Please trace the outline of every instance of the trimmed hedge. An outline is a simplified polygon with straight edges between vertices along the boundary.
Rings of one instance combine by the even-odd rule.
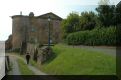
[[[69,45],[92,45],[90,46],[95,45],[116,45],[116,27],[110,27],[108,28],[97,28],[90,31],[89,30],[85,31],[83,31],[72,33],[67,36],[66,41]]]

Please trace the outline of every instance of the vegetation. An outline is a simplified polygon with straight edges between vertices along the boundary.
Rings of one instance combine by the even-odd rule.
[[[115,11],[116,21],[117,24],[121,24],[121,5],[117,5],[117,6]]]
[[[116,58],[112,56],[98,52],[88,50],[84,49],[77,48],[73,48],[66,45],[58,44],[59,45],[55,45],[53,48],[54,53],[56,54],[56,58],[54,58],[51,62],[49,61],[42,65],[41,64],[41,69],[42,71],[50,74],[65,75],[115,75],[116,73]]]
[[[80,18],[80,28],[81,26],[80,30],[77,31],[90,30],[91,30],[95,28],[96,26],[97,20],[96,22],[97,16],[94,12],[82,12]]]
[[[94,29],[94,28],[96,24],[96,18],[97,16],[92,12],[82,12],[80,17],[78,13],[73,13],[75,12],[71,13],[70,13],[68,17],[66,18],[68,19],[63,20],[62,23],[63,37],[64,38],[66,38],[69,33],[78,32],[76,31],[90,30]]]
[[[82,31],[69,34],[67,38],[67,43],[73,45],[93,45],[91,46],[96,45],[110,45],[108,46],[112,45],[116,45],[116,27],[112,27],[112,26],[108,28],[99,28],[89,31]]]
[[[66,38],[67,34],[70,33],[75,32],[76,29],[77,31],[79,24],[80,19],[79,21],[79,15],[76,13],[70,13],[67,19],[63,20],[62,23],[63,37],[64,38]]]
[[[120,30],[121,28],[119,24],[121,23],[120,20],[121,22],[121,10],[120,12],[121,6],[119,5],[116,6],[112,5],[108,5],[110,4],[109,0],[102,0],[98,3],[100,4],[104,4],[105,5],[100,5],[95,9],[97,12],[97,14],[93,12],[82,12],[80,16],[78,13],[73,13],[75,12],[70,13],[68,17],[66,18],[68,19],[63,20],[62,23],[63,40],[69,44],[78,45],[82,44],[85,45],[108,45],[115,46],[116,44],[116,36],[117,38],[117,44],[121,44],[120,41],[121,40],[120,31],[118,31],[116,33],[116,26],[119,25],[118,28],[118,30]]]
[[[12,52],[20,52],[20,48],[15,48],[17,49],[13,49]]]
[[[107,27],[111,26],[115,26],[116,24],[115,10],[116,9],[115,5],[110,5],[110,4],[109,0],[102,0],[98,3],[100,4],[96,9],[96,10],[98,13],[98,18],[102,24],[102,26]],[[103,4],[105,5],[100,5]]]
[[[20,71],[22,75],[34,75],[34,74],[23,61],[22,59],[18,59],[18,63]]]

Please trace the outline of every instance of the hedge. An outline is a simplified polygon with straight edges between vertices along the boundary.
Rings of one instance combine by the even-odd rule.
[[[116,27],[112,26],[111,27],[105,28],[97,28],[90,31],[89,30],[85,31],[83,31],[72,33],[67,36],[66,41],[69,45],[92,45],[90,46],[95,45],[116,45]]]

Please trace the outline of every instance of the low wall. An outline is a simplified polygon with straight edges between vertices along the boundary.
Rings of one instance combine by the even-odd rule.
[[[42,64],[43,63],[51,57],[52,53],[52,49],[50,48],[47,47],[49,46],[42,46],[40,49],[39,46],[35,44],[27,43],[27,52],[30,53],[31,57],[32,60],[33,58],[33,60]]]
[[[38,55],[37,56],[38,60],[37,61],[42,64],[48,60],[48,59],[52,57],[53,51],[52,53],[52,49],[47,46],[44,46],[39,49],[38,50]]]

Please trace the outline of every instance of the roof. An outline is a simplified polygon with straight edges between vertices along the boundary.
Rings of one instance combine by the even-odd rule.
[[[35,16],[35,18],[37,18],[48,19],[49,16],[52,20],[62,20],[62,18],[51,12],[38,16]],[[22,15],[15,15],[13,16],[12,17],[12,18],[19,17],[28,17],[30,16]]]
[[[10,16],[11,18],[22,17],[27,17],[29,16],[21,15],[12,15],[14,16]]]
[[[62,18],[51,12],[44,14],[37,17],[37,18],[41,18],[48,19],[49,16],[51,19],[55,19],[62,20]]]
[[[117,6],[121,6],[121,1],[116,5]]]

